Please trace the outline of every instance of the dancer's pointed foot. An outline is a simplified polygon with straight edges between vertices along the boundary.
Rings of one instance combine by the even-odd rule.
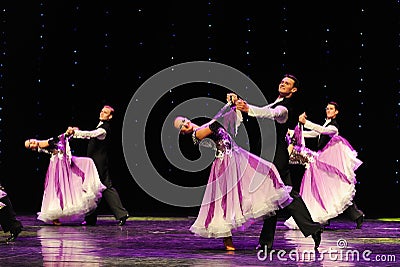
[[[125,225],[126,222],[129,217],[129,214],[126,215],[120,218],[118,222],[118,226],[122,226]]]
[[[312,237],[314,241],[315,246],[314,247],[315,250],[318,249],[319,246],[321,242],[321,234],[323,231],[323,229],[321,229],[319,230],[313,234],[312,233]]]
[[[256,246],[256,250],[259,251],[265,251],[263,252],[271,251],[272,249],[272,243],[268,244],[270,245],[266,244],[262,244],[260,243]]]
[[[56,226],[60,226],[63,224],[58,220],[60,219],[56,219],[52,221],[54,223],[52,224]]]
[[[356,229],[361,229],[364,221],[364,214],[362,215],[356,219]]]
[[[7,243],[10,242],[16,241],[15,240],[21,232],[22,231],[22,227],[18,227],[18,228],[12,230],[10,235],[6,240]]]
[[[233,246],[232,236],[228,236],[230,237],[225,237],[224,236],[223,241],[225,248],[225,250],[230,251],[234,251],[235,249],[234,244]]]

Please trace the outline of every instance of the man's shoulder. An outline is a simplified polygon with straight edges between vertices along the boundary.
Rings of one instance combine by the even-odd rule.
[[[106,130],[111,128],[111,125],[109,121],[102,121],[101,124],[98,125],[97,128],[102,128],[106,129]]]

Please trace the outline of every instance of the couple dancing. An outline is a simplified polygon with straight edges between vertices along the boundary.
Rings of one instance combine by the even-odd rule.
[[[209,179],[199,212],[198,217],[190,229],[194,234],[204,237],[223,238],[224,245],[226,250],[235,250],[232,238],[232,230],[243,229],[253,221],[260,218],[264,219],[263,227],[260,234],[257,249],[265,251],[272,249],[277,221],[277,210],[286,209],[294,219],[305,237],[312,236],[315,250],[320,245],[323,226],[319,223],[312,220],[310,213],[300,195],[291,188],[292,184],[289,169],[289,156],[287,148],[286,136],[293,107],[292,97],[300,84],[295,76],[288,74],[283,77],[278,87],[279,96],[275,102],[264,107],[255,107],[238,98],[235,94],[227,94],[228,103],[220,113],[210,122],[200,126],[181,116],[175,118],[174,125],[181,134],[191,134],[195,145],[201,145],[203,139],[208,138],[215,142],[215,158],[212,164]],[[277,134],[276,147],[270,148],[276,150],[273,162],[269,162],[255,155],[236,145],[228,131],[227,125],[234,125],[233,134],[241,121],[241,112],[246,112],[251,116],[273,120],[275,124]],[[230,104],[234,104],[231,108]]]
[[[95,209],[105,187],[100,181],[96,166],[91,158],[87,157],[76,157],[71,154],[69,143],[70,136],[63,134],[59,135],[59,136],[45,140],[30,139],[25,141],[25,148],[42,153],[46,153],[50,155],[50,160],[45,179],[41,210],[38,214],[38,219],[46,223],[51,223],[55,225],[60,225],[67,222],[82,221],[85,215]]]
[[[124,225],[129,215],[125,208],[123,207],[118,193],[112,184],[109,172],[108,155],[108,151],[110,144],[110,136],[111,130],[110,121],[113,116],[114,110],[110,105],[105,105],[100,112],[99,118],[100,122],[95,130],[87,131],[80,130],[76,127],[69,127],[65,133],[53,138],[45,140],[29,139],[25,141],[25,147],[33,151],[46,153],[50,154],[50,162],[47,170],[44,188],[41,210],[38,214],[38,219],[46,223],[50,223],[57,225],[79,221],[84,225],[96,225],[97,221],[97,214],[96,210],[100,200],[104,197],[117,221],[119,226]],[[69,143],[70,138],[74,138],[89,139],[87,153],[87,157],[76,157],[71,154]]]

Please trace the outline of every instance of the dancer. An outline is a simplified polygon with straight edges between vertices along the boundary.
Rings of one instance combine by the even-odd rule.
[[[276,145],[270,149],[275,149],[275,153],[273,162],[278,170],[283,182],[287,185],[292,186],[289,162],[288,145],[285,138],[289,128],[289,123],[293,121],[293,108],[294,110],[293,95],[297,92],[299,85],[299,81],[294,75],[285,74],[278,86],[278,97],[272,104],[262,107],[257,107],[249,104],[242,99],[238,99],[237,94],[228,94],[227,99],[232,99],[238,110],[245,112],[250,116],[272,120],[274,122],[276,130]],[[292,189],[290,194],[293,200],[285,209],[295,220],[304,236],[307,237],[311,235],[314,241],[314,248],[317,249],[321,241],[321,234],[323,230],[323,226],[319,223],[313,220],[307,207],[298,192]],[[265,218],[259,239],[259,244],[256,249],[263,250],[271,250],[272,248],[277,222],[277,215]]]
[[[92,159],[85,157],[76,157],[71,155],[68,138],[64,133],[59,136],[45,140],[29,139],[25,141],[25,147],[33,151],[50,154],[50,162],[47,170],[44,188],[41,210],[38,214],[38,219],[46,223],[51,223],[55,225],[60,225],[67,222],[70,223],[78,220],[82,220],[86,214],[95,209],[105,187],[100,181],[96,167]]]
[[[191,134],[194,145],[202,145],[211,139],[215,147],[215,158],[212,164],[207,186],[197,218],[190,229],[196,235],[208,238],[223,238],[225,250],[235,250],[232,239],[232,230],[239,229],[244,229],[256,219],[266,216],[273,216],[276,210],[286,207],[293,199],[288,195],[290,190],[285,186],[281,179],[277,170],[273,164],[252,154],[239,146],[234,142],[224,125],[237,125],[235,121],[227,123],[226,118],[233,118],[237,117],[226,115],[224,124],[219,122],[215,118],[209,122],[200,126],[181,116],[175,117],[174,126],[183,134]],[[233,107],[227,114],[235,112]]]
[[[15,212],[10,199],[4,188],[0,184],[0,224],[4,233],[10,232],[10,236],[6,238],[6,242],[11,242],[15,240],[21,232],[23,228],[21,221],[19,221],[16,217],[16,212]]]
[[[100,121],[97,126],[96,129],[88,131],[81,130],[77,127],[68,127],[68,128],[66,133],[74,138],[89,139],[87,151],[87,156],[92,158],[99,172],[100,180],[106,187],[102,196],[106,201],[114,216],[118,221],[118,226],[123,226],[126,222],[129,216],[128,212],[123,206],[116,188],[113,186],[109,168],[109,153],[111,138],[111,124],[110,122],[113,117],[114,112],[114,108],[108,105],[104,105],[100,112],[99,119]],[[97,210],[87,215],[84,222],[82,224],[95,226],[97,222]]]
[[[339,135],[339,125],[337,121],[337,116],[339,112],[339,106],[336,102],[332,101],[326,105],[326,119],[324,125],[318,125],[306,119],[307,117],[306,113],[299,115],[299,124],[293,132],[292,143],[290,146],[291,159],[294,164],[304,164],[306,168],[301,182],[300,193],[310,211],[311,215],[314,220],[324,224],[328,224],[329,220],[343,213],[356,223],[356,228],[361,229],[364,218],[364,213],[358,209],[353,199],[355,194],[356,176],[355,172],[362,163],[357,157],[357,153],[346,139]],[[303,138],[318,138],[317,153],[305,147]],[[285,221],[286,226],[292,229],[299,229],[292,217]],[[311,130],[303,131],[303,127]]]

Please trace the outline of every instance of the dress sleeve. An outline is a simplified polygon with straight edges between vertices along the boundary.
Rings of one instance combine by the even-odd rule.
[[[47,140],[47,141],[49,145],[49,147],[55,147],[59,141],[60,140],[59,137],[52,137]]]
[[[210,130],[214,133],[215,133],[219,130],[218,129],[222,127],[223,129],[223,126],[217,121],[212,122],[209,126]]]
[[[233,106],[230,106],[228,102],[214,117],[213,119],[219,121],[226,131],[228,131],[232,136],[236,136],[237,134],[238,128],[241,124],[243,121],[243,117],[241,111],[235,108],[237,107]]]

